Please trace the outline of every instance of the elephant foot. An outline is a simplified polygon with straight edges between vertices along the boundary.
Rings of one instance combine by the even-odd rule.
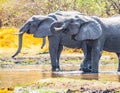
[[[119,72],[120,72],[120,69],[116,70]]]
[[[52,68],[52,72],[59,72],[60,70],[60,68]]]
[[[85,73],[90,73],[91,71],[91,69],[84,67],[85,68],[81,68],[79,69]]]
[[[91,73],[98,73],[98,70],[91,70]]]

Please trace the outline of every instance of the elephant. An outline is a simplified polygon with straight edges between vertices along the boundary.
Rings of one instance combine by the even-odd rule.
[[[74,18],[70,18],[57,21],[53,23],[52,23],[50,28],[53,33],[63,32],[67,35],[70,35],[74,40],[82,42],[80,41],[83,41],[86,45],[87,53],[90,53],[87,55],[90,61],[89,61],[91,65],[91,73],[98,73],[99,71],[99,61],[103,50],[110,52],[112,52],[116,53],[119,61],[118,66],[118,71],[120,71],[120,15],[106,18],[103,18],[95,16],[81,15],[79,15]],[[83,65],[89,64],[85,62],[84,61]]]
[[[28,19],[25,24],[22,24],[24,25],[20,28],[19,35],[19,46],[17,52],[11,57],[13,58],[21,51],[22,45],[22,37],[24,33],[31,34],[36,38],[43,38],[43,42],[42,47],[42,49],[45,44],[45,39],[46,41],[45,37],[48,36],[49,44],[49,51],[51,60],[52,70],[53,71],[60,71],[59,61],[60,55],[63,49],[63,45],[64,46],[71,48],[78,48],[78,49],[83,47],[83,50],[85,50],[84,48],[84,44],[81,43],[83,42],[76,41],[72,39],[70,35],[67,35],[62,32],[55,34],[53,34],[50,30],[50,28],[51,24],[59,19],[59,20],[63,18],[71,17],[71,18],[78,15],[84,15],[76,11],[58,11],[54,13],[51,13],[45,16],[41,15],[35,15]],[[85,58],[84,61],[86,61]]]

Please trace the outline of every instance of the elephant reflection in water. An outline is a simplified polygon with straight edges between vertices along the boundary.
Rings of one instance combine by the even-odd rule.
[[[59,71],[60,69],[59,61],[60,55],[62,51],[64,45],[65,46],[71,48],[79,48],[77,49],[82,48],[84,51],[85,54],[86,52],[85,53],[86,50],[84,46],[84,43],[77,41],[73,40],[70,35],[67,35],[62,32],[57,33],[55,34],[50,31],[50,28],[51,24],[59,19],[60,20],[68,18],[66,17],[70,17],[72,18],[78,15],[82,15],[82,14],[76,11],[70,11],[66,12],[62,11],[57,11],[57,12],[49,14],[50,15],[45,16],[39,15],[35,15],[31,17],[31,18],[27,20],[25,24],[24,23],[19,32],[19,46],[17,52],[11,57],[13,58],[21,51],[22,45],[22,38],[24,33],[31,34],[33,34],[34,37],[39,38],[43,38],[43,42],[42,47],[42,49],[45,44],[45,42],[46,38],[44,37],[48,36],[49,44],[49,49],[51,61],[52,69],[52,71]],[[85,58],[83,62],[86,61],[90,61],[88,59],[87,57],[87,60]],[[87,65],[86,67],[87,69],[89,65]],[[89,70],[90,69],[86,70],[89,71]],[[91,62],[87,62],[89,63]],[[86,57],[86,54],[85,55]]]
[[[117,16],[106,18],[101,18],[93,16],[93,17],[86,15],[79,15],[72,18],[69,17],[69,18],[57,21],[53,23],[52,24],[50,28],[53,33],[56,33],[63,32],[67,35],[69,35],[75,40],[80,42],[84,42],[85,43],[88,55],[87,56],[91,61],[91,72],[94,73],[98,73],[99,63],[100,58],[103,50],[111,52],[115,52],[117,54],[119,61],[118,67],[118,71],[120,71],[120,17],[119,15]],[[82,65],[86,67],[86,65],[89,63],[85,63],[88,61],[85,61]]]

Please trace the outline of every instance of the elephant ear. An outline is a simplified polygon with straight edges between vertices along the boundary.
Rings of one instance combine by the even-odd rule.
[[[54,18],[50,17],[47,18],[41,21],[39,25],[37,30],[35,31],[34,36],[34,37],[38,37],[51,36],[52,34],[50,30],[49,31],[51,23],[55,22],[54,21]]]
[[[102,29],[99,23],[94,21],[89,21],[91,22],[87,22],[81,25],[81,26],[78,33],[77,34],[76,36],[75,34],[75,39],[80,41],[85,40],[94,40],[100,38],[102,34]]]

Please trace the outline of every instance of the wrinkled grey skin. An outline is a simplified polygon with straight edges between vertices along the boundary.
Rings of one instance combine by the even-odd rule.
[[[17,51],[12,57],[14,58],[20,51],[22,47],[22,37],[24,33],[33,34],[33,36],[37,38],[41,38],[41,37],[43,38],[47,36],[48,36],[49,42],[49,49],[51,60],[52,67],[52,71],[60,70],[59,61],[60,55],[62,51],[64,45],[65,46],[71,48],[78,48],[78,49],[82,47],[83,46],[85,45],[81,43],[83,42],[76,41],[72,39],[70,35],[67,35],[62,32],[61,32],[54,34],[50,31],[50,27],[51,23],[52,23],[59,19],[60,21],[63,17],[64,19],[66,18],[72,14],[71,18],[75,16],[81,14],[78,12],[73,11],[69,12],[60,11],[58,12],[52,13],[47,16],[43,16],[37,15],[32,17],[24,24],[20,30],[19,39],[19,47]],[[45,43],[45,39],[42,41],[44,42],[42,46],[43,47]],[[84,47],[83,50],[85,50]],[[83,60],[86,61],[88,60]]]
[[[86,56],[90,56],[91,64],[91,72],[94,73],[98,73],[98,67],[99,60],[101,56],[103,50],[111,52],[115,52],[117,55],[119,60],[118,71],[120,71],[120,16],[105,18],[92,17],[84,15],[79,15],[78,17],[66,20],[62,20],[58,22],[54,22],[51,26],[51,30],[52,28],[53,32],[58,32],[62,31],[67,34],[71,35],[76,41],[82,41],[86,43],[87,48],[87,52],[92,55],[88,55]],[[85,65],[88,63],[84,62],[83,65]],[[64,31],[63,29],[68,29]],[[59,23],[59,27],[57,26]]]

